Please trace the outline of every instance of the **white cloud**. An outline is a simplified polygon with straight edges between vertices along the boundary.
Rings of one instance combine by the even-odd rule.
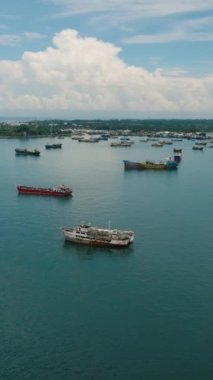
[[[213,12],[213,4],[212,0],[192,0],[188,1],[184,0],[107,0],[86,0],[82,1],[76,0],[44,0],[47,2],[55,4],[57,11],[53,17],[70,17],[78,15],[87,15],[87,22],[99,28],[99,30],[108,29],[118,29],[126,32],[127,36],[122,42],[132,44],[141,44],[164,43],[175,41],[213,41],[213,24],[211,16],[204,16]],[[137,35],[131,35],[131,26],[133,30],[138,30]],[[147,22],[149,22],[149,28],[150,34],[146,34],[147,26]],[[184,15],[185,22],[181,19],[180,15]],[[171,15],[173,22],[171,29]]]
[[[213,41],[213,32],[211,33],[199,32],[193,32],[193,33],[177,30],[177,31],[165,33],[154,34],[150,34],[136,35],[132,37],[126,38],[123,41],[123,43],[130,44],[144,44],[161,43],[165,43],[179,41]]]
[[[87,115],[98,113],[103,117],[107,116],[114,117],[118,115],[126,117],[143,116],[147,114],[171,117],[183,113],[187,113],[193,116],[194,112],[211,114],[213,107],[213,75],[206,78],[194,78],[183,76],[179,68],[174,68],[172,76],[172,67],[169,74],[160,69],[150,72],[142,67],[128,66],[119,57],[120,48],[112,44],[101,41],[94,38],[81,38],[75,30],[64,30],[53,37],[53,46],[49,46],[46,50],[37,52],[25,52],[20,61],[0,61],[0,110],[10,112],[17,110],[25,114],[35,115],[35,111],[40,115],[45,113],[62,115],[64,113],[71,115],[76,112],[80,118],[82,114]]]
[[[0,46],[9,46],[11,47],[20,44],[24,39],[29,41],[40,40],[45,38],[46,36],[43,34],[35,32],[26,32],[22,34],[6,34],[0,33]],[[1,25],[0,28],[1,30]]]
[[[124,39],[123,42],[129,44],[145,44],[160,43],[164,43],[178,41],[213,41],[213,17],[203,17],[196,19],[190,19],[185,21],[174,23],[173,27],[165,33],[160,33],[146,34],[136,35]]]
[[[25,32],[23,35],[29,40],[40,40],[45,38],[46,36],[43,34],[36,32]]]
[[[0,45],[5,46],[14,46],[18,44],[21,40],[20,36],[19,36],[15,34],[0,34]]]
[[[139,12],[142,18],[148,17],[152,17],[175,14],[178,13],[195,12],[208,10],[213,9],[213,5],[212,0],[192,0],[188,1],[184,0],[138,0],[92,0],[86,0],[82,1],[76,0],[45,0],[60,7],[62,10],[57,15],[65,16],[73,14],[81,14],[97,12],[115,12],[119,13],[126,12],[133,13],[137,16]]]

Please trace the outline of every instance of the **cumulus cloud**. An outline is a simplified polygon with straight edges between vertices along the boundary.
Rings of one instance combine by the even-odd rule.
[[[97,113],[103,117],[110,116],[131,117],[135,115],[143,117],[146,113],[170,117],[184,113],[189,113],[192,117],[194,112],[210,113],[213,107],[213,77],[203,78],[194,78],[183,76],[180,68],[176,69],[175,76],[169,75],[159,68],[152,73],[142,67],[130,66],[120,59],[119,54],[121,49],[115,45],[92,38],[79,36],[77,31],[68,29],[56,34],[53,39],[52,45],[43,51],[33,52],[25,52],[20,61],[0,61],[0,110],[11,112],[18,110],[24,114],[38,115],[56,113],[60,116],[65,112],[71,116],[75,112],[80,118],[82,114],[89,115]]]

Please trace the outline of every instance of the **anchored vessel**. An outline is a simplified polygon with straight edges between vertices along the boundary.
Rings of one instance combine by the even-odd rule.
[[[28,195],[38,195],[57,196],[71,196],[72,194],[72,189],[63,185],[59,185],[54,187],[49,188],[37,187],[33,187],[21,185],[18,185],[17,187],[18,193]]]
[[[158,143],[153,143],[152,146],[155,147],[163,147],[164,145],[164,143],[160,142]]]
[[[36,149],[32,150],[22,149],[16,148],[15,151],[16,155],[29,155],[38,156],[40,155],[40,151],[39,151]]]
[[[58,149],[62,148],[62,144],[60,143],[56,144],[46,144],[45,147],[47,149]]]
[[[178,163],[180,163],[180,162],[182,159],[182,154],[180,153],[175,153],[174,156],[174,161]]]
[[[192,149],[195,150],[203,151],[203,146],[193,146]]]
[[[134,231],[127,231],[115,229],[105,229],[97,227],[92,226],[89,224],[82,224],[71,228],[63,227],[62,230],[65,240],[71,241],[71,242],[83,244],[100,246],[115,247],[125,247],[132,243],[134,239]]]
[[[131,141],[121,140],[120,141],[114,142],[113,142],[109,145],[112,147],[129,147],[133,144],[132,143]]]
[[[157,162],[153,161],[137,162],[123,160],[125,169],[129,169],[148,170],[173,170],[177,169],[178,165],[178,163],[172,160],[162,161]]]

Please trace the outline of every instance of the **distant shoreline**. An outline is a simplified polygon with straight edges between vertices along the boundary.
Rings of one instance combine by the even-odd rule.
[[[113,120],[48,120],[14,121],[0,121],[0,138],[40,138],[44,137],[48,138],[52,137],[69,136],[73,134],[86,132],[90,134],[107,133],[118,135],[123,133],[131,135],[137,135],[142,136],[148,133],[153,134],[166,131],[170,133],[209,133],[213,132],[213,119],[176,119],[172,120],[166,119],[148,119],[144,120],[138,119],[117,119]]]

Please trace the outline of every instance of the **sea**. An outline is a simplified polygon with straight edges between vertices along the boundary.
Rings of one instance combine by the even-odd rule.
[[[83,143],[67,137],[61,140],[54,138],[0,139],[0,326],[0,380],[164,380],[212,380],[213,376],[213,150],[207,147],[202,151],[192,151],[193,142],[186,140],[159,148],[151,147],[152,142],[142,143],[139,137],[133,137],[135,143],[130,147],[110,147],[110,140],[97,143]],[[127,248],[118,249],[91,247],[64,242],[60,227],[77,225],[83,222],[98,226],[132,230],[136,233],[134,243]],[[177,171],[124,171],[123,159],[136,161],[160,160],[173,155],[173,147],[183,149],[182,159]],[[73,197],[65,199],[50,197],[17,195],[17,184],[48,187],[61,184],[73,187]],[[15,148],[40,149],[41,157],[15,156]],[[46,150],[44,144],[62,142],[62,149]]]

